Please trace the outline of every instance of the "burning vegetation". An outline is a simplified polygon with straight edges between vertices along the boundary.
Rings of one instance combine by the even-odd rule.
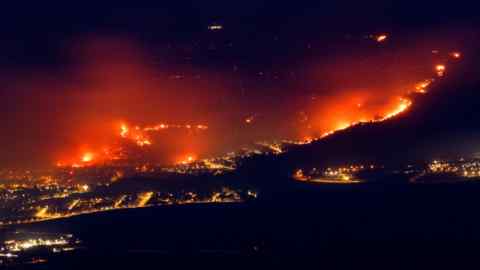
[[[448,61],[457,61],[463,57],[460,51],[436,51],[434,62],[422,63],[415,57],[407,57],[406,63],[392,63],[389,57],[392,34],[377,34],[367,36],[369,40],[367,47],[358,49],[358,55],[343,55],[339,53],[330,59],[320,61],[321,71],[312,66],[302,75],[299,70],[289,71],[279,69],[255,71],[255,76],[270,80],[273,85],[261,90],[262,84],[234,63],[233,75],[224,70],[200,71],[192,66],[158,65],[152,59],[154,54],[131,42],[113,39],[96,39],[80,42],[71,49],[72,62],[59,79],[47,80],[49,74],[39,74],[29,81],[20,76],[13,84],[15,90],[23,89],[15,102],[22,104],[6,123],[11,127],[3,136],[8,142],[20,138],[24,143],[20,146],[15,143],[7,147],[6,152],[13,154],[9,160],[24,159],[27,152],[32,159],[40,159],[42,164],[56,162],[57,166],[78,168],[140,159],[155,164],[188,164],[218,156],[252,145],[265,146],[277,154],[283,151],[275,142],[289,140],[308,143],[360,123],[385,121],[409,109],[414,101],[412,94],[425,94],[432,83],[446,74]],[[423,71],[416,73],[405,71],[416,65]],[[25,123],[29,128],[17,128],[18,122],[31,119]],[[35,95],[32,91],[44,91],[46,95]],[[310,83],[301,82],[300,76],[307,78]],[[378,46],[372,44],[372,40],[385,44]],[[254,85],[248,92],[244,85]],[[274,93],[271,88],[285,88]],[[409,55],[403,51],[398,54]],[[165,122],[156,123],[160,119]],[[306,89],[297,91],[301,87]]]

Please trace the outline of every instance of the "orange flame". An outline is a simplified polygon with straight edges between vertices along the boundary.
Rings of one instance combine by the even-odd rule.
[[[93,161],[94,157],[93,153],[89,152],[87,152],[83,154],[82,158],[82,162],[86,163],[91,162]]]

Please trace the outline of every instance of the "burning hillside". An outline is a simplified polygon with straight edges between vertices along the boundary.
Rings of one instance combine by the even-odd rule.
[[[8,99],[19,106],[3,120],[7,128],[1,139],[9,142],[5,149],[7,164],[21,160],[21,166],[32,164],[52,164],[79,167],[137,160],[157,164],[187,163],[200,159],[218,156],[258,142],[271,142],[285,140],[309,142],[357,124],[384,121],[408,109],[413,102],[412,95],[427,93],[430,83],[447,75],[450,64],[462,60],[463,54],[457,48],[428,53],[425,59],[420,59],[410,50],[401,50],[391,45],[396,38],[389,34],[368,35],[366,41],[351,41],[328,59],[319,62],[321,73],[311,65],[305,70],[297,66],[289,68],[270,67],[252,74],[249,68],[243,68],[235,63],[225,63],[234,67],[230,70],[223,66],[216,69],[203,70],[194,64],[162,64],[161,54],[124,39],[79,39],[67,51],[69,56],[64,69],[38,72],[32,70],[29,79],[23,74],[16,74],[7,85],[18,93]],[[397,52],[409,60],[404,64],[394,64],[390,55]],[[348,49],[358,55],[342,55]],[[366,56],[369,60],[359,61],[359,55]],[[189,57],[196,57],[200,52],[192,52]],[[356,43],[363,44],[355,52]]]

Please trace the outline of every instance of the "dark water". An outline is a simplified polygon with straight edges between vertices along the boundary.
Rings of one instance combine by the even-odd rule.
[[[33,230],[70,232],[82,240],[87,249],[75,255],[52,258],[48,267],[80,266],[85,267],[148,266],[161,264],[186,267],[192,264],[203,266],[219,263],[227,263],[233,267],[283,266],[288,263],[306,267],[311,264],[333,268],[374,267],[403,268],[418,268],[438,266],[471,266],[475,264],[480,244],[480,220],[479,216],[480,194],[480,185],[475,183],[435,185],[396,185],[366,184],[347,186],[326,186],[295,184],[272,193],[262,192],[258,201],[242,204],[220,205],[192,205],[149,208],[101,213],[32,225],[24,227]]]

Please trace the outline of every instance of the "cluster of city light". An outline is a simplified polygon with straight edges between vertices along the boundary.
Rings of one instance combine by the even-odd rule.
[[[359,175],[372,175],[377,169],[381,169],[381,173],[371,179],[374,180],[386,173],[395,175],[410,183],[453,183],[465,181],[467,178],[470,181],[480,179],[480,160],[476,159],[471,159],[467,160],[462,158],[458,160],[437,160],[427,163],[421,163],[414,165],[408,165],[405,167],[392,168],[386,171],[383,166],[375,165],[354,165],[335,167],[329,167],[325,169],[318,169],[314,168],[307,171],[303,169],[298,169],[293,172],[292,177],[295,181],[328,184],[348,184],[361,183],[370,180],[359,178]],[[361,174],[367,171],[371,172],[367,174]],[[390,180],[389,177],[386,181]]]
[[[443,173],[447,173],[456,175],[460,177],[473,178],[480,178],[480,161],[476,160],[472,160],[466,161],[462,159],[458,161],[445,161],[435,160],[428,164],[428,172],[434,174]]]
[[[363,181],[357,178],[356,174],[362,171],[374,169],[378,167],[374,165],[349,165],[351,166],[333,167],[329,167],[323,170],[315,168],[311,169],[307,174],[303,169],[298,169],[293,172],[292,178],[297,181],[308,182],[320,183],[331,184],[351,184],[362,183]]]
[[[133,193],[121,194],[112,197],[111,195],[86,194],[80,198],[74,198],[64,197],[58,202],[44,202],[34,199],[39,195],[32,194],[28,197],[24,198],[26,205],[18,206],[19,211],[15,211],[14,215],[0,218],[0,225],[26,224],[40,221],[64,218],[80,215],[113,210],[118,209],[126,209],[147,207],[160,205],[183,204],[210,203],[210,202],[217,203],[244,202],[248,197],[257,197],[256,192],[252,190],[245,191],[232,189],[228,187],[222,187],[220,191],[212,190],[210,194],[206,193],[199,194],[192,191],[175,193],[165,193],[152,190],[143,192],[137,194]],[[28,213],[30,208],[34,211],[30,216]]]
[[[214,31],[222,30],[223,29],[223,25],[217,24],[211,24],[213,25],[209,25],[208,28],[209,30]]]
[[[53,253],[71,251],[76,249],[81,242],[70,234],[58,234],[24,233],[28,236],[26,238],[23,233],[16,232],[14,237],[0,244],[0,256],[9,259],[16,259],[23,255],[28,251],[41,248]],[[45,259],[34,257],[30,262],[31,264],[46,262]]]
[[[9,240],[8,240],[4,242],[6,249],[7,250],[11,252],[17,252],[39,247],[64,246],[68,244],[69,243],[66,239],[62,238],[54,239],[44,239],[40,238],[36,239],[29,239],[21,241]]]
[[[175,164],[161,169],[165,172],[184,175],[184,174],[197,175],[208,173],[216,175],[236,170],[238,166],[238,162],[247,158],[260,155],[278,155],[286,152],[288,147],[292,145],[302,145],[310,143],[314,140],[308,137],[303,140],[298,141],[294,140],[284,140],[280,142],[257,142],[251,147],[242,148],[241,151],[231,152],[219,157],[199,159],[197,159],[193,156],[189,155]]]
[[[222,174],[228,171],[232,171],[236,169],[236,162],[235,160],[219,158],[210,158],[208,159],[194,160],[190,162],[188,160],[178,163],[174,166],[162,168],[162,172],[171,173],[182,175],[183,174],[194,175],[206,173],[210,173],[214,175]]]

